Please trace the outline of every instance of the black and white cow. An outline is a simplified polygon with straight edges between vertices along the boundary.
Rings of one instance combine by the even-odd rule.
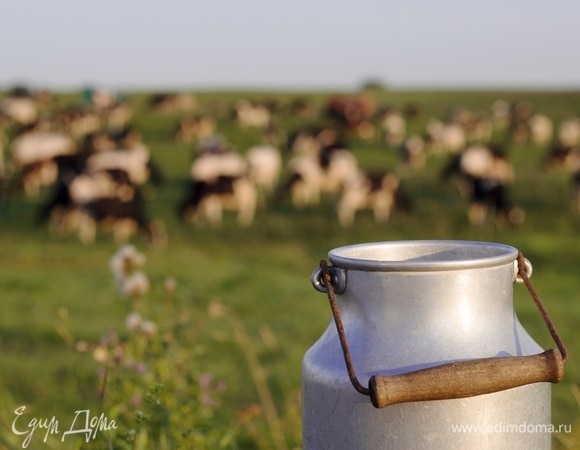
[[[222,224],[224,210],[230,210],[237,211],[237,221],[240,226],[249,226],[253,222],[258,202],[258,191],[250,174],[248,162],[243,156],[232,150],[222,147],[218,147],[201,153],[195,157],[190,170],[190,177],[184,198],[178,208],[178,214],[181,218],[198,224],[205,222],[212,226],[218,226]]]
[[[216,118],[208,115],[195,114],[197,115],[191,115],[183,118],[179,121],[175,135],[176,141],[188,143],[198,142],[211,137],[215,135],[217,128]]]
[[[60,182],[51,198],[40,207],[37,218],[38,223],[50,222],[52,230],[61,234],[76,233],[83,244],[91,244],[95,242],[97,231],[100,228],[112,230],[116,242],[123,243],[129,240],[134,234],[139,233],[156,245],[162,245],[165,240],[163,225],[150,219],[146,212],[146,206],[139,187],[134,185],[126,172],[119,169],[87,170]]]
[[[74,158],[78,151],[78,147],[72,138],[64,133],[52,131],[43,131],[33,130],[19,135],[11,142],[10,151],[9,165],[15,179],[19,180],[26,196],[31,197],[38,196],[44,188],[52,186],[57,181],[59,174],[59,164]]]
[[[223,175],[211,180],[191,180],[188,186],[186,195],[178,210],[180,217],[198,223],[206,222],[211,226],[220,226],[223,220],[223,214],[225,210],[237,211],[237,221],[240,226],[249,226],[253,223],[258,200],[256,188],[247,175],[233,176]]]
[[[467,148],[453,157],[443,173],[443,178],[446,179],[453,175],[459,175],[459,189],[461,194],[469,199],[470,204],[468,214],[471,224],[480,226],[485,224],[490,211],[500,220],[499,224],[518,225],[524,221],[525,215],[524,211],[512,203],[509,193],[509,186],[514,183],[515,175],[513,167],[506,158],[505,153],[502,148],[479,145],[475,145]]]
[[[337,196],[347,180],[355,177],[359,170],[357,157],[350,150],[339,144],[334,144],[319,148],[316,153],[307,152],[299,153],[290,159],[287,166],[285,181],[279,186],[278,199],[289,193],[294,206],[300,208],[319,205],[323,194],[327,194]]]
[[[397,203],[397,193],[399,189],[399,179],[393,171],[375,172],[364,172],[360,169],[344,182],[336,207],[338,220],[340,225],[345,228],[352,226],[354,222],[357,211],[367,209],[372,210],[374,219],[377,223],[384,223],[388,221]]]

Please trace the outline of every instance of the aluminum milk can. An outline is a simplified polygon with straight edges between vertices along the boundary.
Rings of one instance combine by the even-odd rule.
[[[324,260],[311,276],[315,289],[328,294],[334,317],[320,338],[304,355],[302,370],[303,449],[412,449],[421,448],[550,449],[552,435],[546,430],[551,422],[551,382],[559,382],[563,376],[565,349],[543,351],[520,324],[513,307],[513,283],[521,280],[519,268],[524,259],[515,248],[501,244],[465,241],[402,241],[359,244],[336,248],[329,252],[329,266]],[[525,259],[524,277],[528,283],[532,265]]]

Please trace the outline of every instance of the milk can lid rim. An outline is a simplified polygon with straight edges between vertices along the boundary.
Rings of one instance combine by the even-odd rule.
[[[340,267],[354,269],[384,271],[427,271],[450,270],[489,267],[512,263],[517,257],[518,251],[513,247],[503,244],[489,242],[454,240],[411,240],[407,241],[390,241],[365,243],[342,246],[331,250],[328,255],[332,264]]]

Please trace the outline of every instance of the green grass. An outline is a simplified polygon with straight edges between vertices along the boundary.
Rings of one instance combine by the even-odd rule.
[[[242,408],[259,401],[252,374],[238,345],[226,336],[232,330],[207,323],[206,307],[216,300],[227,306],[257,343],[265,326],[272,331],[278,344],[277,349],[258,353],[277,402],[300,388],[300,362],[305,351],[316,340],[331,319],[327,302],[310,286],[310,274],[329,250],[341,245],[375,241],[411,239],[463,239],[502,242],[519,248],[534,265],[533,281],[571,353],[563,383],[553,386],[553,424],[578,424],[579,406],[571,392],[580,378],[580,369],[577,325],[580,314],[579,268],[580,248],[578,237],[580,218],[569,211],[567,179],[559,172],[545,174],[538,169],[545,149],[518,147],[508,149],[517,171],[517,180],[512,196],[526,211],[526,221],[520,228],[503,230],[491,225],[476,230],[468,224],[464,205],[453,186],[440,183],[437,173],[446,161],[443,157],[430,158],[426,169],[403,175],[403,188],[414,201],[411,212],[397,212],[387,225],[376,225],[368,212],[359,214],[354,228],[343,231],[336,222],[331,199],[325,199],[320,208],[296,211],[286,202],[259,211],[252,227],[241,230],[229,214],[220,230],[178,223],[173,210],[182,193],[192,152],[191,146],[174,142],[172,133],[179,116],[163,116],[142,108],[136,110],[134,121],[166,175],[165,184],[148,188],[150,213],[164,220],[169,238],[167,249],[154,248],[138,237],[133,241],[147,256],[146,272],[151,276],[153,291],[148,300],[153,302],[167,275],[176,278],[179,294],[195,316],[202,350],[199,360],[205,369],[228,382],[228,397],[219,412],[220,420],[230,420]],[[77,409],[98,408],[96,365],[90,358],[82,358],[74,348],[77,341],[95,342],[110,327],[123,330],[127,306],[117,293],[107,263],[117,249],[109,235],[99,234],[96,245],[83,247],[73,236],[54,236],[46,229],[32,224],[38,200],[27,200],[17,195],[0,210],[0,352],[0,393],[11,393],[3,415],[11,417],[9,407],[27,405],[38,415],[68,417]],[[580,112],[580,93],[504,92],[378,92],[378,102],[402,106],[411,102],[421,106],[422,114],[410,125],[419,131],[430,116],[442,116],[450,106],[460,105],[477,110],[487,110],[496,98],[530,101],[536,109],[558,119]],[[533,337],[545,348],[554,346],[524,286],[515,287],[515,304],[520,320]],[[350,141],[363,165],[393,167],[397,154],[379,142],[372,144]],[[220,129],[240,151],[259,141],[258,133],[238,130],[227,118],[220,119]],[[201,107],[225,112],[238,93],[198,93]],[[326,94],[316,93],[294,94],[254,93],[255,98],[276,98],[285,103],[296,96],[309,97],[321,104]],[[146,94],[134,94],[131,98],[136,106],[145,105]],[[279,124],[287,128],[299,126],[294,120],[283,116]]]

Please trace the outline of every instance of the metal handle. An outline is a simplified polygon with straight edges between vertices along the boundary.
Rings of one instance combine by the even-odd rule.
[[[494,357],[455,362],[404,374],[387,376],[375,375],[370,379],[368,388],[361,385],[356,375],[340,314],[336,302],[335,293],[343,293],[346,288],[346,270],[328,266],[325,260],[320,260],[320,268],[314,271],[311,277],[312,284],[318,291],[327,293],[345,360],[348,375],[353,386],[359,393],[370,396],[373,406],[380,408],[396,403],[419,401],[462,398],[491,393],[538,382],[560,383],[564,375],[564,365],[568,356],[566,347],[557,332],[529,278],[532,270],[531,264],[519,251],[514,272],[514,281],[524,283],[541,314],[545,324],[557,346],[557,350],[552,349],[536,355],[513,357]]]
[[[371,402],[377,408],[382,408],[392,404],[406,402],[464,398],[491,393],[538,382],[547,382],[558,383],[564,377],[564,363],[559,352],[551,349],[537,355],[514,357],[495,357],[455,362],[404,374],[387,376],[374,375],[369,382]]]

